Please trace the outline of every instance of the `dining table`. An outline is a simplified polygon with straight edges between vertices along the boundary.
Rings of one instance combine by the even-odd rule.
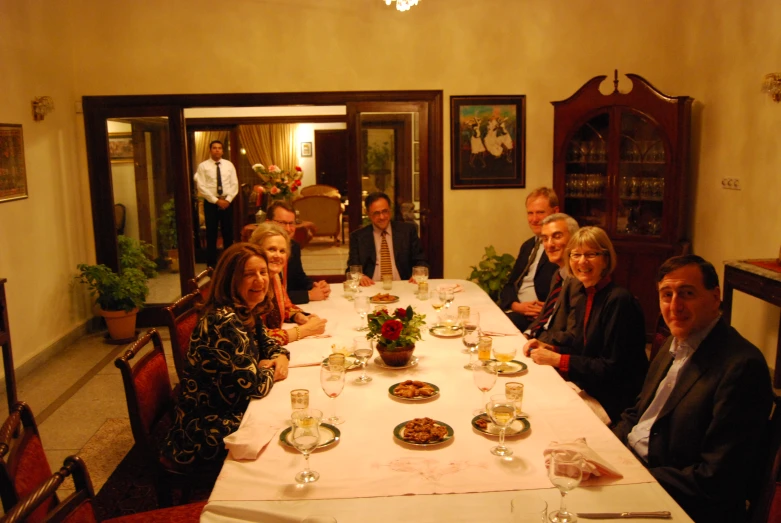
[[[288,378],[275,383],[267,397],[251,401],[236,437],[249,444],[250,454],[237,457],[231,448],[200,520],[208,523],[250,521],[297,523],[308,517],[321,517],[310,521],[367,522],[513,522],[509,501],[521,494],[531,494],[546,501],[549,513],[559,507],[561,496],[548,477],[543,451],[552,446],[583,438],[590,449],[623,477],[592,476],[566,495],[567,508],[577,513],[604,513],[669,511],[671,521],[692,521],[631,452],[623,445],[552,366],[537,365],[522,353],[526,339],[481,288],[467,280],[428,280],[431,292],[446,288],[456,290],[451,305],[437,312],[427,296],[418,296],[416,284],[396,280],[388,291],[379,284],[361,288],[361,294],[370,297],[388,293],[394,302],[382,305],[392,311],[410,306],[426,318],[421,341],[416,342],[413,364],[398,369],[385,366],[375,350],[364,371],[373,379],[367,383],[355,382],[362,371],[359,367],[347,372],[344,389],[336,399],[326,396],[320,384],[321,364],[334,349],[351,348],[355,338],[366,338],[366,319],[359,315],[341,283],[333,285],[329,299],[303,305],[306,312],[328,319],[324,336],[305,338],[287,345],[291,355]],[[461,336],[435,327],[453,318],[460,305],[479,313],[481,333],[492,338],[493,347],[516,349],[511,372],[499,375],[489,395],[504,394],[507,381],[523,383],[522,415],[526,423],[504,441],[513,453],[502,458],[489,452],[499,439],[473,426],[474,412],[485,405],[484,393],[477,388]],[[335,413],[344,420],[334,431],[321,431],[334,441],[310,454],[310,467],[321,475],[315,483],[297,484],[294,476],[304,468],[304,456],[289,444],[284,436],[291,424],[291,390],[308,389],[310,407],[322,411],[325,419]],[[452,428],[452,437],[437,445],[415,446],[399,438],[398,425],[425,416]],[[434,384],[439,392],[429,399],[411,401],[393,396],[393,387],[408,379]]]

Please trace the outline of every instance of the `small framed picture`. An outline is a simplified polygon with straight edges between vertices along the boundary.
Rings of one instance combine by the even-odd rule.
[[[512,95],[508,96],[451,96],[451,189],[520,188],[525,187],[525,95]]]
[[[133,144],[132,137],[132,133],[110,133],[108,137],[109,143],[109,155],[111,163],[117,163],[132,162],[134,158]]]
[[[0,202],[28,198],[23,137],[22,124],[0,124]]]
[[[312,157],[312,142],[302,142],[301,145],[301,157]]]

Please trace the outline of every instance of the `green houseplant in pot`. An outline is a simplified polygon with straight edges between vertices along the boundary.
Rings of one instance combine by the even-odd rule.
[[[135,338],[136,313],[143,305],[149,292],[146,275],[139,268],[125,268],[119,275],[103,264],[97,265],[79,264],[77,267],[80,272],[76,279],[87,286],[91,295],[96,299],[96,303],[100,310],[100,315],[106,319],[110,337],[114,340],[131,340]]]
[[[157,229],[162,249],[166,250],[168,254],[167,258],[170,262],[171,272],[179,272],[178,240],[176,226],[175,203],[173,198],[172,198],[161,206],[161,213],[157,220]]]
[[[482,289],[497,303],[501,290],[507,282],[512,271],[516,259],[510,254],[498,255],[493,245],[485,248],[485,253],[481,259],[477,266],[471,266],[472,271],[468,279],[476,283]]]
[[[415,346],[415,342],[421,340],[421,328],[425,323],[425,315],[416,313],[410,305],[406,309],[398,308],[392,314],[385,308],[368,315],[368,322],[369,332],[366,339],[373,340],[380,356],[387,365],[393,367],[402,367],[407,365],[412,357]]]

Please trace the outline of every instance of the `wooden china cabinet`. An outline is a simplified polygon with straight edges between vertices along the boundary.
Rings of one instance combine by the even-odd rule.
[[[591,225],[603,228],[612,240],[618,256],[618,262],[613,278],[616,283],[627,288],[639,299],[645,315],[646,331],[649,336],[655,331],[659,310],[655,273],[663,261],[671,256],[688,252],[690,244],[687,239],[690,202],[687,198],[689,157],[689,142],[692,98],[684,96],[666,96],[637,74],[626,74],[632,84],[631,92],[618,92],[618,71],[614,74],[613,91],[605,96],[598,88],[608,76],[593,77],[568,99],[554,103],[554,188],[559,196],[563,211],[577,219],[581,226]]]

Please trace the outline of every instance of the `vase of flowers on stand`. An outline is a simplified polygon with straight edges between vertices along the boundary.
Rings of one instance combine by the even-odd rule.
[[[416,313],[409,305],[406,309],[398,308],[392,314],[385,308],[368,315],[369,332],[367,338],[374,341],[378,352],[384,363],[391,367],[402,367],[407,365],[411,359],[415,348],[415,342],[421,340],[421,326],[425,325],[425,315]]]
[[[293,171],[284,170],[274,164],[267,167],[261,164],[255,164],[252,168],[254,172],[258,175],[260,183],[254,186],[253,191],[256,198],[256,206],[260,208],[262,200],[264,194],[268,195],[268,205],[276,200],[291,200],[299,188],[302,184],[303,170],[297,165]]]

